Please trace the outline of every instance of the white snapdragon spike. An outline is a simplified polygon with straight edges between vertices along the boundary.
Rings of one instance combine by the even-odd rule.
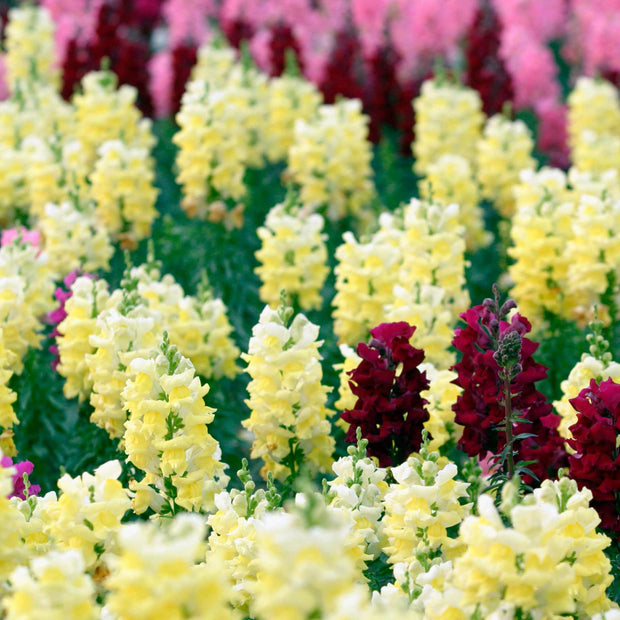
[[[502,507],[511,525],[505,525],[490,496],[482,494],[478,501],[478,516],[470,516],[461,524],[459,540],[465,547],[464,552],[454,560],[453,585],[462,591],[462,609],[471,614],[476,608],[486,617],[505,609],[534,617],[569,614],[584,618],[609,610],[611,605],[604,592],[612,581],[610,562],[602,551],[609,545],[609,539],[595,530],[601,520],[594,509],[588,506],[593,496],[588,489],[578,490],[574,481],[564,478],[559,481],[545,480],[541,487],[520,501],[508,484],[504,489]]]
[[[133,359],[128,367],[128,380],[121,396],[130,416],[125,424],[124,447],[130,462],[145,474],[142,478],[131,483],[131,488],[137,491],[133,509],[140,513],[150,507],[161,514],[174,514],[179,508],[190,511],[213,511],[213,497],[227,485],[228,478],[224,473],[225,466],[221,462],[221,450],[219,444],[209,433],[207,425],[213,420],[215,410],[206,406],[204,397],[208,391],[208,385],[202,385],[190,361],[179,354],[164,335],[163,345],[146,356]]]
[[[605,198],[615,201],[620,200],[620,175],[618,170],[607,170],[601,173],[584,172],[573,166],[568,170],[568,180],[571,186],[580,197],[589,196],[599,198]]]
[[[10,578],[11,584],[11,591],[4,601],[4,606],[8,620],[29,620],[36,617],[52,620],[96,620],[100,617],[95,598],[95,586],[91,577],[86,571],[84,561],[79,551],[75,550],[51,551],[45,555],[32,559],[29,567],[21,566],[14,571]]]
[[[489,118],[485,125],[482,138],[477,142],[477,176],[481,186],[482,197],[493,202],[501,214],[505,217],[509,217],[514,213],[515,202],[513,192],[513,187],[518,184],[521,171],[535,169],[536,163],[532,155],[534,147],[534,142],[531,133],[523,121],[519,120],[511,121],[503,115],[499,114]]]
[[[58,480],[59,496],[57,501],[48,501],[42,506],[41,513],[46,524],[45,533],[53,538],[55,545],[61,549],[78,549],[83,556],[87,568],[94,568],[98,563],[103,553],[113,548],[114,536],[121,526],[121,520],[131,506],[129,491],[123,487],[119,480],[122,470],[119,461],[108,461],[96,469],[94,474],[86,473],[74,478],[66,474]]]
[[[235,489],[218,493],[214,499],[217,511],[209,517],[208,522],[211,531],[208,541],[209,546],[206,558],[207,564],[213,555],[225,568],[234,593],[235,607],[243,611],[246,616],[249,612],[252,584],[256,583],[257,573],[256,559],[257,555],[256,532],[263,527],[262,519],[270,508],[264,489],[255,491],[253,482],[246,482],[244,491]]]
[[[320,293],[328,273],[326,240],[327,235],[323,233],[324,220],[320,214],[306,214],[291,200],[272,207],[267,215],[264,226],[257,229],[257,234],[261,242],[261,247],[255,254],[259,264],[255,271],[262,283],[259,294],[262,301],[274,307],[278,305],[282,288],[289,295],[294,296],[302,310],[319,309],[323,301]]]
[[[49,257],[50,267],[59,277],[63,277],[72,271],[79,269],[84,272],[91,272],[101,269],[108,269],[113,250],[109,234],[95,219],[91,214],[78,210],[69,200],[57,205],[49,202],[45,205],[43,217],[38,221],[38,227],[42,234],[45,250]]]
[[[349,594],[362,579],[357,563],[361,553],[358,545],[350,544],[353,520],[340,510],[326,510],[321,497],[315,494],[297,495],[295,509],[291,512],[269,512],[262,518],[263,526],[257,533],[257,579],[251,588],[250,613],[259,620],[293,618],[301,620],[314,614],[327,618],[338,606],[340,598]]]
[[[241,356],[248,364],[247,371],[251,378],[248,388],[250,398],[246,402],[251,412],[250,417],[241,424],[255,435],[251,453],[252,458],[262,458],[265,464],[261,472],[265,478],[269,471],[278,479],[294,473],[283,461],[289,455],[303,451],[304,463],[315,471],[324,471],[331,465],[334,446],[326,403],[328,388],[322,385],[322,370],[319,349],[322,342],[317,340],[320,327],[310,322],[302,313],[292,317],[282,305],[276,312],[267,306],[262,312],[258,324],[254,326],[250,340],[248,353]]]
[[[415,137],[412,148],[415,159],[414,170],[419,176],[427,174],[429,166],[444,154],[461,155],[473,165],[476,145],[480,137],[484,118],[480,96],[475,90],[435,79],[424,81],[419,96],[413,102],[416,116]]]
[[[137,620],[147,620],[155,617],[178,618],[216,618],[224,620],[235,620],[241,617],[228,606],[232,593],[226,579],[224,567],[214,556],[209,563],[199,563],[204,556],[206,527],[205,519],[197,515],[179,514],[163,526],[148,522],[138,522],[124,525],[118,535],[118,552],[109,558],[111,573],[106,580],[106,587],[109,591],[104,611],[111,617],[121,619],[131,608],[131,617]]]
[[[337,104],[320,106],[316,117],[307,121],[298,119],[295,125],[293,142],[288,155],[289,166],[288,170],[294,183],[299,187],[300,202],[311,210],[325,208],[328,219],[335,220],[348,215],[358,215],[374,195],[371,164],[372,155],[368,135],[368,117],[363,114],[360,100],[341,100]]]

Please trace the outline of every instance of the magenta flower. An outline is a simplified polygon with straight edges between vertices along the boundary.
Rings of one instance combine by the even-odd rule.
[[[12,459],[8,457],[2,457],[0,460],[0,464],[5,468],[13,467],[16,470],[12,477],[13,485],[13,490],[9,497],[17,497],[23,500],[27,499],[26,492],[26,487],[24,481],[24,474],[31,475],[34,467],[33,463],[29,461],[22,461],[14,464]],[[28,496],[38,495],[41,486],[30,484],[28,488]]]

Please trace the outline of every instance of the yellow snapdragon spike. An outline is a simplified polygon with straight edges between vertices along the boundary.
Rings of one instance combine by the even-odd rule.
[[[151,522],[138,522],[124,525],[118,536],[118,553],[110,560],[111,574],[105,582],[109,593],[106,603],[106,610],[114,617],[136,620],[150,620],[156,618],[209,618],[225,620],[237,620],[241,617],[228,606],[233,594],[227,582],[223,565],[214,558],[208,563],[199,563],[204,556],[204,541],[206,526],[204,520],[197,515],[182,514],[175,517],[167,526],[162,528]]]
[[[302,204],[312,210],[324,209],[328,219],[335,220],[348,215],[358,215],[374,196],[371,165],[372,153],[368,137],[368,117],[363,114],[360,100],[342,100],[336,104],[320,106],[316,117],[307,121],[300,118],[295,124],[294,139],[288,155],[288,172],[293,182],[299,189],[299,196]]]
[[[60,492],[58,498],[45,502],[40,510],[45,523],[44,531],[52,538],[56,547],[62,550],[73,549],[80,551],[87,569],[95,568],[101,561],[100,557],[105,550],[109,550],[120,527],[122,518],[131,506],[129,492],[119,480],[122,470],[120,461],[108,461],[96,469],[94,474],[86,473],[74,478],[66,474],[59,479],[58,484]]]
[[[121,140],[127,147],[145,149],[150,152],[154,145],[155,140],[151,130],[151,121],[142,117],[136,105],[137,89],[125,84],[116,89],[116,77],[109,71],[90,72],[82,79],[82,92],[75,94],[72,101],[75,111],[75,136],[80,142],[88,167],[92,167],[97,158],[98,149],[107,141]]]
[[[120,140],[111,140],[103,143],[98,150],[98,158],[90,177],[90,194],[95,204],[95,216],[111,236],[118,237],[125,234],[130,234],[134,241],[138,241],[150,235],[151,227],[157,213],[155,206],[158,191],[154,185],[154,172],[147,148],[128,145]]]
[[[51,619],[84,620],[95,620],[100,617],[100,611],[95,600],[95,585],[90,575],[86,573],[83,557],[77,549],[65,551],[53,551],[32,560],[29,567],[23,566],[17,568],[11,576],[11,592],[4,602],[8,620],[29,620],[37,616]]]
[[[65,303],[66,318],[58,325],[59,334],[57,341],[59,356],[58,373],[66,379],[63,388],[63,392],[67,398],[78,397],[80,401],[85,400],[90,394],[92,387],[87,357],[95,352],[96,347],[89,342],[90,336],[96,332],[97,315],[108,306],[110,296],[105,281],[82,277],[78,277],[71,287],[71,296]]]
[[[294,135],[295,125],[298,120],[309,122],[317,115],[319,107],[322,103],[322,95],[313,83],[297,77],[284,76],[270,80],[266,108],[266,125],[264,133],[266,155],[268,160],[273,163],[286,160],[290,149],[294,142]]]
[[[295,298],[301,310],[320,309],[322,302],[320,292],[328,273],[327,260],[326,236],[323,232],[324,222],[322,215],[304,213],[296,206],[283,203],[272,208],[267,215],[265,225],[256,231],[262,246],[255,254],[260,265],[254,270],[261,279],[262,285],[259,290],[260,300],[274,308],[278,305],[282,289]]]
[[[122,393],[123,402],[129,416],[125,424],[123,443],[129,461],[145,475],[131,485],[138,493],[133,509],[140,513],[148,506],[159,512],[175,513],[179,508],[189,511],[214,511],[214,495],[226,486],[228,479],[224,472],[225,466],[221,462],[221,450],[218,442],[209,434],[207,425],[213,421],[214,409],[206,406],[204,398],[209,388],[207,384],[202,385],[191,363],[164,339],[164,345],[143,357],[134,358],[128,366],[129,379]],[[160,496],[149,495],[147,505],[144,498],[153,490]]]
[[[521,170],[536,169],[536,163],[532,155],[534,147],[534,142],[530,132],[526,125],[520,120],[511,121],[503,115],[495,115],[486,122],[481,139],[477,142],[476,160],[477,176],[481,186],[481,196],[493,202],[504,217],[509,217],[514,213],[515,201],[512,187],[519,183],[519,177]]]
[[[492,237],[484,228],[483,212],[480,206],[480,191],[476,180],[473,175],[472,168],[468,160],[458,155],[445,154],[440,157],[428,166],[427,175],[419,182],[420,196],[427,201],[447,205],[455,203],[459,205],[461,222],[465,228],[466,242],[467,249],[471,251],[487,245],[491,242]]]
[[[109,235],[105,228],[95,218],[92,214],[78,210],[74,205],[67,201],[58,205],[48,202],[45,206],[43,216],[38,223],[38,227],[42,234],[45,250],[48,255],[51,268],[61,279],[72,271],[92,272],[102,269],[107,270],[113,253],[113,249]]]
[[[419,97],[414,100],[413,105],[416,117],[415,126],[415,139],[412,145],[412,150],[415,158],[414,171],[420,176],[428,174],[428,168],[443,155],[449,154],[463,156],[473,167],[476,144],[480,138],[484,117],[481,99],[475,90],[435,79],[424,81]]]
[[[28,89],[32,83],[48,84],[58,89],[60,83],[60,79],[55,52],[55,25],[49,13],[45,8],[27,5],[9,10],[9,19],[6,30],[6,60],[7,82],[10,90],[13,95],[19,90]]]
[[[250,398],[246,402],[251,412],[250,417],[241,424],[255,435],[251,453],[252,458],[261,458],[265,464],[261,472],[264,477],[271,471],[276,478],[283,479],[292,472],[282,462],[291,452],[290,439],[303,450],[305,464],[315,471],[324,471],[331,465],[334,440],[330,434],[331,428],[325,404],[329,388],[323,386],[319,347],[322,342],[317,340],[319,329],[302,314],[297,314],[289,326],[283,315],[282,307],[276,312],[267,306],[261,314],[258,324],[254,326],[247,354],[242,354],[242,358],[248,363],[247,371],[251,378],[248,388]]]
[[[609,610],[610,602],[605,595],[605,590],[612,581],[611,566],[603,551],[610,543],[609,539],[595,530],[601,519],[594,509],[589,506],[592,496],[588,489],[578,490],[575,481],[564,478],[558,481],[545,480],[541,487],[513,506],[506,506],[504,510],[510,521],[508,527],[504,524],[490,496],[482,495],[478,502],[478,516],[468,516],[461,525],[459,538],[466,551],[454,561],[453,584],[463,592],[462,606],[466,610],[478,609],[485,618],[501,609],[542,617],[551,617],[569,613],[583,618]]]
[[[161,333],[160,316],[141,304],[124,315],[113,307],[103,310],[97,317],[94,331],[88,341],[95,351],[85,357],[89,373],[88,380],[93,385],[89,400],[93,408],[91,421],[106,430],[112,438],[121,438],[124,433],[124,424],[127,418],[121,395],[128,378],[127,369],[132,360],[146,356],[155,348]]]
[[[296,501],[301,511],[313,511],[313,523],[306,523],[304,517],[295,512],[271,512],[264,516],[256,541],[257,551],[256,559],[257,579],[251,586],[250,613],[258,620],[304,620],[313,614],[323,618],[330,618],[345,597],[355,593],[356,583],[360,578],[360,571],[355,562],[356,547],[350,547],[352,519],[341,511],[317,506],[309,506],[309,501],[319,505],[322,498],[315,495],[299,494]]]

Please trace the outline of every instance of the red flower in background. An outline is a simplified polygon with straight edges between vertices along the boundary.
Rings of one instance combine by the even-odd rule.
[[[426,407],[427,401],[421,397],[421,392],[430,386],[426,376],[418,367],[424,358],[424,352],[413,347],[409,342],[415,328],[404,322],[382,324],[369,331],[372,337],[368,345],[364,343],[358,344],[357,353],[362,359],[358,367],[349,373],[351,377],[350,385],[353,393],[357,398],[355,408],[342,413],[341,418],[350,424],[346,440],[355,444],[357,427],[361,429],[361,436],[368,440],[367,454],[378,458],[381,467],[400,464],[412,453],[420,449],[424,422],[430,418]]]
[[[569,401],[577,412],[577,422],[570,428],[573,438],[567,442],[576,452],[568,457],[570,476],[577,482],[580,488],[585,486],[591,490],[593,495],[592,505],[597,509],[602,521],[602,527],[616,532],[620,531],[620,514],[618,510],[620,503],[620,455],[617,443],[620,432],[620,385],[609,379],[598,384],[593,378],[588,387],[582,390],[577,397]]]

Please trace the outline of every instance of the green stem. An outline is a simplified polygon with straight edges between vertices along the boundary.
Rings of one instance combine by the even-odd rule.
[[[508,449],[507,456],[508,477],[510,481],[514,475],[514,466],[513,445],[514,441],[512,425],[511,385],[510,373],[506,372],[504,379],[505,405],[505,425],[506,441]]]

